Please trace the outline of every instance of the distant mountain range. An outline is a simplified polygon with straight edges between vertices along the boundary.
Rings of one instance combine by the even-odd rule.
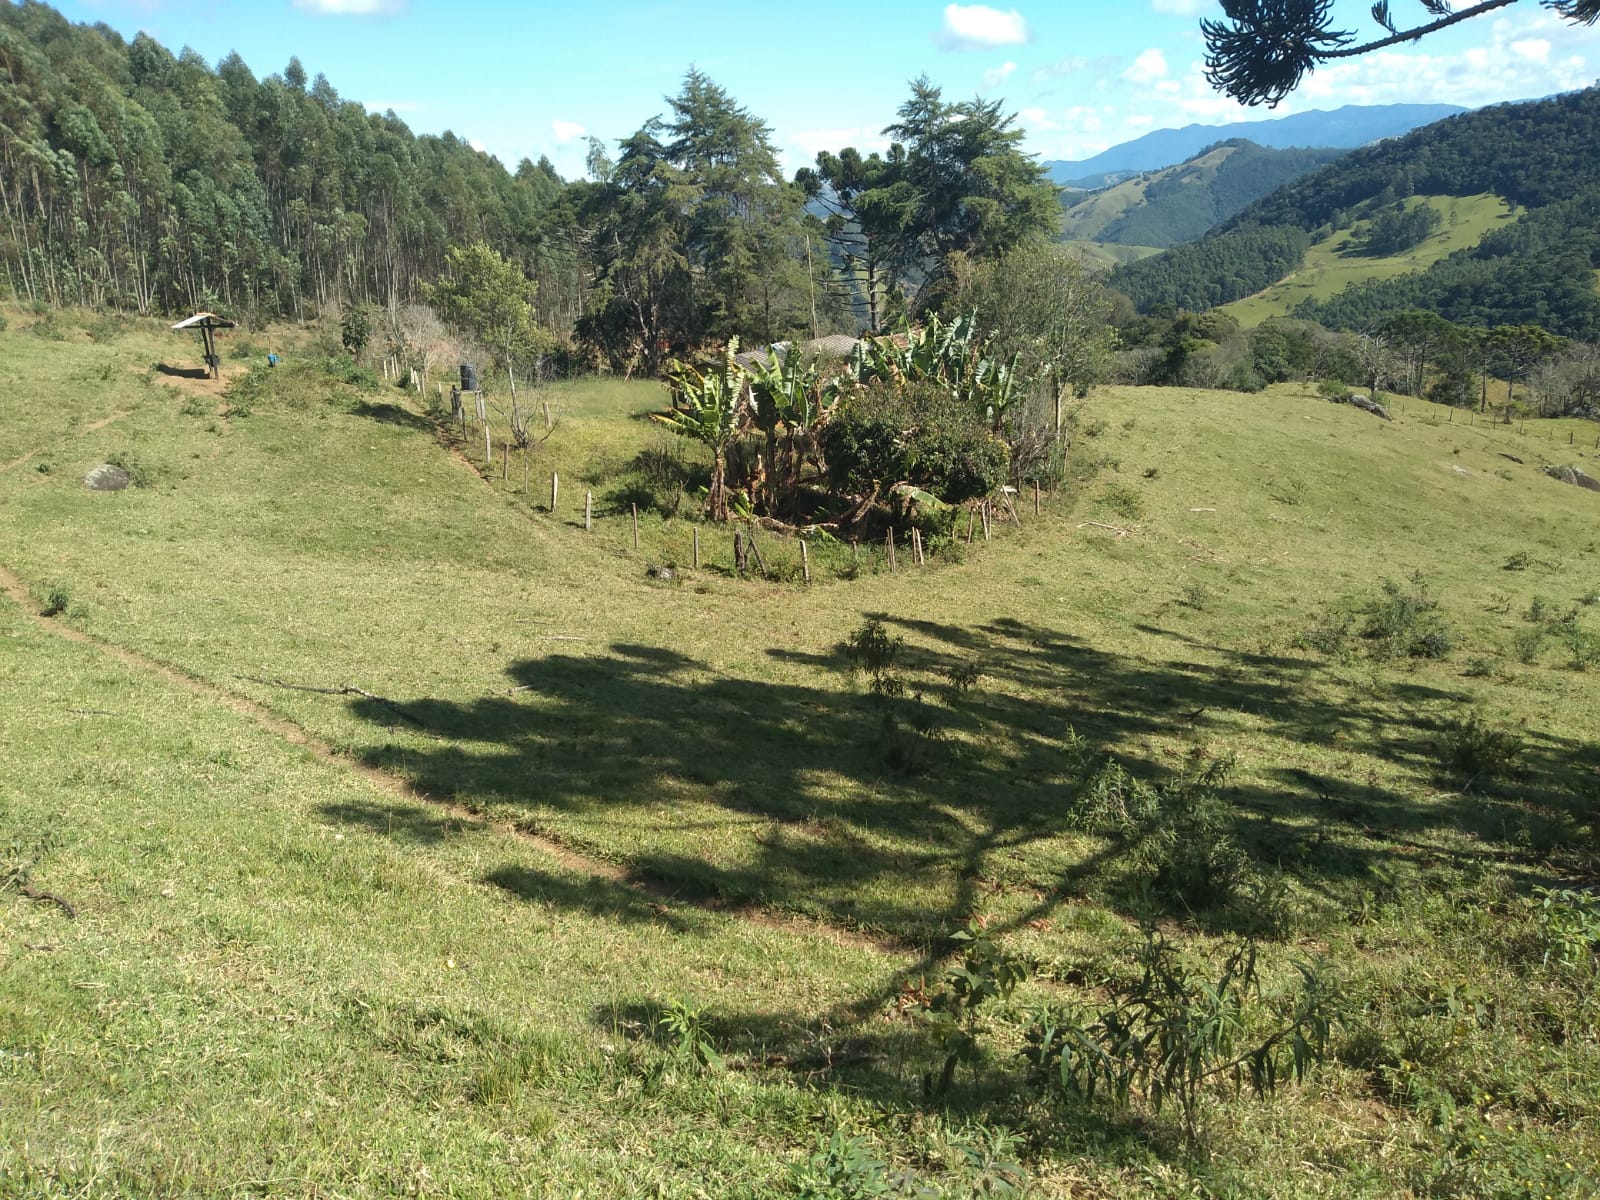
[[[1181,128],[1157,130],[1084,160],[1072,161],[1056,160],[1043,163],[1051,179],[1059,185],[1091,190],[1104,187],[1138,173],[1161,169],[1188,160],[1205,148],[1228,139],[1243,138],[1265,148],[1320,147],[1351,149],[1384,138],[1394,137],[1466,110],[1460,106],[1439,104],[1395,104],[1371,106],[1348,105],[1332,111],[1312,111],[1273,119],[1218,125],[1192,124]]]

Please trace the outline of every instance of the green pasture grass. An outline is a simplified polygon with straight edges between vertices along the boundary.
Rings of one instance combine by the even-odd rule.
[[[1150,181],[1142,176],[1123,181],[1064,208],[1063,220],[1071,230],[1087,232],[1092,238],[1142,202]]]
[[[1301,269],[1262,292],[1220,307],[1247,328],[1252,328],[1268,318],[1286,316],[1304,299],[1327,300],[1354,282],[1390,278],[1423,270],[1455,251],[1476,245],[1489,231],[1518,217],[1521,211],[1494,194],[1486,193],[1470,197],[1416,196],[1407,198],[1408,207],[1426,204],[1439,212],[1444,221],[1437,231],[1403,255],[1370,257],[1351,252],[1351,243],[1363,235],[1370,222],[1361,221],[1309,247]]]
[[[919,1080],[935,1053],[901,1023],[857,1070],[816,1088],[794,1073],[679,1085],[635,1120],[575,1097],[634,1085],[602,1081],[605,1050],[581,1010],[695,995],[725,1043],[754,1055],[759,1028],[844,1029],[865,1038],[973,915],[1060,981],[1117,969],[1149,920],[1211,951],[1242,931],[1265,936],[1275,979],[1312,953],[1332,958],[1360,1002],[1337,1065],[1270,1105],[1217,1101],[1208,1166],[1177,1153],[1168,1121],[1083,1128],[1009,1088],[1000,1051],[954,1112],[1027,1130],[1026,1164],[1039,1194],[1177,1195],[1197,1182],[1254,1195],[1497,1194],[1459,1190],[1458,1139],[1478,1137],[1523,1180],[1553,1180],[1542,1153],[1595,1173],[1595,1136],[1572,1116],[1600,1066],[1581,1004],[1530,950],[1532,889],[1582,879],[1592,830],[1600,690],[1555,633],[1524,657],[1535,598],[1600,629],[1597,497],[1542,475],[1543,462],[1593,463],[1592,422],[1493,424],[1409,399],[1391,424],[1286,385],[1256,396],[1174,389],[1104,389],[1077,412],[1071,487],[978,538],[890,572],[875,549],[819,548],[813,584],[735,576],[724,529],[698,523],[694,479],[705,458],[648,420],[666,392],[644,381],[577,381],[544,389],[556,427],[531,453],[526,495],[518,457],[485,465],[480,433],[460,437],[404,389],[339,387],[293,362],[237,392],[225,419],[186,415],[151,395],[114,428],[41,441],[60,471],[0,474],[2,560],[63,623],[265,705],[337,749],[476,815],[470,822],[394,799],[190,697],[46,640],[11,610],[6,702],[19,720],[52,679],[49,734],[6,743],[30,826],[59,811],[60,846],[38,877],[81,895],[131,872],[98,771],[137,795],[161,864],[221,840],[191,920],[156,942],[174,961],[215,957],[201,918],[215,907],[268,946],[312,995],[335,995],[360,977],[364,1003],[396,1006],[429,981],[502,1031],[457,1054],[486,1072],[549,1019],[572,1058],[548,1070],[555,1099],[527,1098],[559,1133],[558,1167],[600,1147],[593,1194],[652,1179],[689,1196],[695,1155],[774,1182],[824,1128],[858,1129],[902,1162],[927,1148]],[[1085,752],[1159,781],[1191,761],[1236,760],[1224,795],[1254,882],[1239,901],[1175,905],[1132,874],[1114,841],[1070,819]],[[423,1117],[380,1091],[375,1044],[317,1008],[316,1044],[274,1060],[283,1087],[346,1076],[363,1100],[305,1136],[307,1159],[329,1165],[364,1128],[387,1131],[361,1153],[391,1166]],[[69,969],[29,1010],[80,1057],[97,1057],[91,1001],[183,993],[146,961],[150,910],[134,905],[79,962],[100,964],[81,997]],[[1356,639],[1339,655],[1308,648],[1307,631],[1417,573],[1455,634],[1448,658],[1380,662]],[[143,1128],[169,1044],[147,1036],[125,1050],[138,1085],[90,1075],[28,1145],[78,1146],[27,1167],[41,1193],[88,1153],[103,1123]],[[1524,738],[1520,773],[1472,788],[1447,768],[1457,723],[1473,713]],[[505,825],[551,837],[649,883],[671,913],[539,859]],[[703,914],[699,903],[793,913],[883,939],[877,954]],[[842,645],[869,618],[900,638],[900,697],[874,696]],[[150,466],[148,486],[102,495],[80,487],[114,439]],[[121,678],[154,729],[62,713],[101,708],[93,671]],[[175,999],[163,1029],[256,1028],[260,996],[193,1018]],[[395,1175],[293,1174],[281,1192],[382,1190]],[[193,1164],[192,1124],[137,1153],[138,1171]],[[1451,1034],[1449,1002],[1470,983],[1496,1015]],[[682,457],[682,496],[640,464],[650,454]],[[202,1084],[212,1109],[249,1092],[249,1073]],[[23,372],[44,344],[12,329],[0,343]],[[620,1147],[668,1147],[639,1174],[618,1174]],[[619,907],[632,915],[599,954],[578,949]],[[453,1166],[500,1127],[489,1121],[450,1141]],[[489,963],[494,985],[439,971],[449,959]],[[760,530],[769,563],[793,563],[794,541]],[[376,857],[351,873],[328,857],[348,844]],[[524,892],[568,910],[559,936]],[[250,771],[210,764],[242,738]],[[408,1104],[438,1104],[437,1063]],[[58,918],[7,900],[31,931]],[[747,1085],[768,1098],[734,1121]],[[419,917],[448,878],[451,903]],[[698,527],[703,567],[687,565]]]
[[[1093,263],[1109,268],[1162,253],[1162,248],[1156,247],[1128,245],[1080,239],[1066,238],[1063,243],[1080,251]]]
[[[0,909],[0,1184],[6,1196],[111,1195],[534,1195],[775,1194],[831,1097],[794,1086],[786,1071],[700,1079],[657,1051],[648,1029],[661,1006],[678,999],[712,1007],[727,1040],[802,1055],[780,1028],[857,1000],[861,984],[893,975],[896,962],[816,933],[773,928],[664,902],[574,871],[479,824],[408,801],[284,742],[230,709],[41,631],[12,604],[0,607],[0,713],[9,732],[0,760],[0,840],[36,859],[31,878],[76,907],[77,920],[8,892]]]

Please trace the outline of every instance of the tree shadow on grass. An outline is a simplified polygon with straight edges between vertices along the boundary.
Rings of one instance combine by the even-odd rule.
[[[1399,681],[1378,695],[1334,695],[1304,658],[1245,654],[1177,639],[1185,656],[1168,659],[1109,653],[1047,628],[1008,619],[969,626],[883,618],[910,636],[897,665],[908,694],[880,699],[852,684],[844,657],[772,651],[773,660],[823,669],[818,683],[733,676],[666,647],[615,644],[605,654],[520,660],[507,670],[515,691],[469,701],[407,700],[403,707],[438,741],[428,748],[374,748],[367,762],[409,776],[429,795],[461,796],[562,837],[622,847],[633,875],[695,900],[773,906],[927,945],[998,899],[1010,925],[1043,917],[1068,896],[1091,895],[1134,918],[1176,916],[1205,928],[1228,930],[1248,915],[1226,905],[1153,903],[1148,890],[1117,886],[1132,844],[1084,831],[1072,818],[1083,763],[1069,752],[1069,735],[1113,749],[1132,772],[1159,781],[1196,752],[1225,752],[1242,719],[1279,737],[1350,751],[1382,760],[1389,770],[1357,781],[1256,764],[1253,781],[1226,787],[1233,837],[1261,873],[1294,875],[1343,903],[1396,858],[1459,860],[1463,835],[1530,884],[1549,876],[1537,855],[1504,842],[1509,821],[1570,808],[1572,744],[1537,732],[1530,736],[1525,777],[1505,796],[1453,792],[1435,784],[1440,744],[1461,696],[1414,681]],[[353,710],[378,725],[392,723],[392,711],[360,699]],[[982,678],[966,691],[953,680],[974,667]]]
[[[317,811],[329,819],[356,826],[402,843],[423,846],[435,846],[472,827],[472,823],[454,815],[440,815],[414,805],[410,806],[347,802],[319,806]]]
[[[166,377],[196,380],[208,380],[210,376],[208,369],[204,367],[181,367],[172,365],[165,362],[155,363],[156,372]]]
[[[1153,655],[1109,653],[1056,630],[1011,620],[965,625],[880,617],[908,639],[895,664],[906,695],[882,698],[863,690],[842,654],[770,653],[771,677],[733,675],[667,647],[619,643],[589,657],[563,653],[513,662],[506,673],[515,690],[461,702],[423,698],[402,703],[436,741],[371,748],[365,761],[410,777],[428,794],[459,797],[544,833],[623,851],[628,877],[587,879],[510,860],[482,878],[514,902],[563,908],[611,921],[703,938],[717,926],[705,907],[774,906],[889,935],[907,950],[836,1005],[813,1010],[786,991],[781,964],[774,964],[769,1002],[747,1009],[711,1006],[700,1018],[712,1046],[738,1071],[777,1072],[806,1086],[860,1095],[894,1113],[927,1106],[921,1080],[939,1069],[940,1051],[928,1028],[903,1009],[960,948],[948,934],[985,909],[996,937],[1024,929],[1082,896],[1131,920],[1174,918],[1212,932],[1238,928],[1252,901],[1178,905],[1129,872],[1140,838],[1083,832],[1073,807],[1085,767],[1081,741],[1111,749],[1134,775],[1169,780],[1196,754],[1223,754],[1244,735],[1320,745],[1319,767],[1254,762],[1246,780],[1223,787],[1230,834],[1261,878],[1292,878],[1336,912],[1352,910],[1366,892],[1426,883],[1424,872],[1506,872],[1524,888],[1557,879],[1550,859],[1522,832],[1530,821],[1548,822],[1552,849],[1562,849],[1595,814],[1581,746],[1538,730],[1528,731],[1524,775],[1496,792],[1462,792],[1439,782],[1440,749],[1464,697],[1419,679],[1389,678],[1377,689],[1338,685],[1312,659],[1236,652],[1161,631]],[[1160,1127],[1035,1102],[1013,1063],[995,1058],[975,1076],[963,1068],[945,1105],[952,1114],[1003,1120],[1024,1108],[1053,1144],[1110,1161],[1150,1151],[1171,1158]],[[592,1016],[597,1026],[652,1045],[638,1062],[663,1061],[661,1011],[675,1000],[643,982]],[[352,708],[375,725],[392,725],[392,710],[362,698]]]
[[[718,1056],[716,1069],[755,1078],[776,1078],[808,1090],[840,1093],[867,1104],[892,1123],[937,1108],[952,1129],[969,1124],[1027,1129],[1034,1157],[1079,1157],[1112,1166],[1155,1153],[1171,1161],[1184,1156],[1178,1139],[1143,1116],[1067,1097],[1044,1078],[1030,1078],[1012,1050],[981,1041],[976,1061],[960,1064],[946,1093],[934,1090],[946,1053],[927,1023],[917,1015],[912,994],[892,995],[867,1020],[851,1005],[820,1011],[789,1007],[780,988],[773,1005],[752,1009],[691,1006],[696,1034]],[[637,992],[595,1008],[590,1019],[599,1030],[634,1050],[624,1058],[645,1077],[669,1063],[691,1071],[700,1069],[682,1031],[663,1018],[684,998]]]
[[[482,881],[524,902],[582,912],[594,917],[619,923],[657,925],[681,934],[704,932],[707,928],[707,916],[694,907],[674,908],[655,899],[650,893],[628,887],[602,877],[578,877],[524,865],[505,865],[486,874]]]
[[[433,433],[436,427],[428,419],[401,406],[390,402],[371,402],[363,401],[354,405],[350,411],[354,415],[397,427]]]

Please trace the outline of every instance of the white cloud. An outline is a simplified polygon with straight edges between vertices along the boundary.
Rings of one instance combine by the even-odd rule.
[[[1162,56],[1148,50],[1136,60],[1069,59],[1028,72],[1041,89],[1024,103],[1047,108],[1048,122],[1038,122],[1018,113],[1027,135],[1026,148],[1046,159],[1081,160],[1151,129],[1267,120],[1310,110],[1330,110],[1346,105],[1436,102],[1472,107],[1518,99],[1539,97],[1590,86],[1600,74],[1600,28],[1572,24],[1543,8],[1531,7],[1519,17],[1465,25],[1471,36],[1442,36],[1319,67],[1277,109],[1245,108],[1206,83],[1198,45],[1165,43]],[[1071,74],[1078,98],[1093,97],[1091,106],[1064,107],[1045,98],[1056,77]]]
[[[485,144],[479,140],[473,139],[468,142],[471,149],[479,153],[486,153],[487,151]]]
[[[1168,73],[1168,65],[1163,50],[1152,47],[1142,52],[1135,60],[1132,66],[1124,73],[1124,77],[1135,84],[1149,84],[1166,77]]]
[[[1190,17],[1198,16],[1202,12],[1211,7],[1211,0],[1152,0],[1152,7],[1155,12]]]
[[[986,89],[992,89],[997,87],[1005,81],[1017,68],[1017,63],[1008,61],[1000,66],[984,72],[982,86]]]
[[[935,41],[948,50],[978,50],[1007,45],[1028,44],[1032,35],[1026,21],[1017,9],[1003,11],[980,4],[969,5],[949,4],[944,8],[942,28],[935,34]]]
[[[585,127],[579,123],[558,119],[551,121],[551,127],[559,144],[565,144],[585,135],[587,131]]]
[[[1573,25],[1548,12],[1537,12],[1519,20],[1496,20],[1484,42],[1458,52],[1430,53],[1426,41],[1419,44],[1423,49],[1399,48],[1324,66],[1309,76],[1295,95],[1302,108],[1330,107],[1339,104],[1378,104],[1424,100],[1473,107],[1515,98],[1533,98],[1589,86],[1595,78],[1594,63],[1600,59],[1600,29]],[[1568,54],[1558,59],[1551,53],[1558,46]]]
[[[408,0],[293,0],[294,7],[309,12],[327,15],[385,15],[400,12],[406,8]]]

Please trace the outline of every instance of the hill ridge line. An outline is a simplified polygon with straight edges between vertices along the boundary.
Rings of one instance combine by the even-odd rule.
[[[699,899],[675,892],[666,882],[638,874],[621,865],[587,855],[552,838],[431,795],[401,776],[341,754],[334,746],[260,702],[164,662],[38,613],[26,583],[6,565],[0,562],[0,590],[38,629],[74,644],[88,646],[138,672],[154,676],[197,697],[228,707],[268,732],[311,753],[326,764],[348,770],[393,796],[428,806],[456,818],[530,846],[567,869],[628,887],[657,899],[800,936],[821,937],[841,945],[897,958],[919,949],[903,940],[840,927],[824,921],[755,905]]]

